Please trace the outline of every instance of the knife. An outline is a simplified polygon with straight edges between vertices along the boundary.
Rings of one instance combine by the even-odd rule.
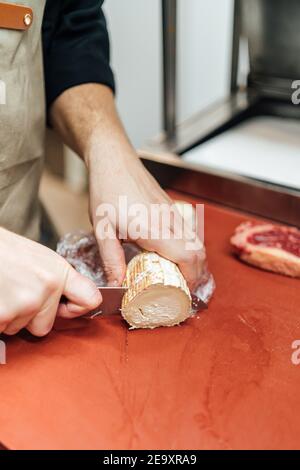
[[[102,296],[102,301],[101,305],[87,314],[81,317],[87,319],[93,319],[101,315],[107,315],[120,312],[122,301],[123,296],[128,289],[128,287],[107,287],[97,286]],[[192,312],[197,313],[208,308],[207,304],[194,294],[191,294],[192,300]]]
[[[101,294],[102,298],[102,303],[95,309],[80,317],[84,319],[93,319],[101,315],[105,315],[109,314],[118,313],[121,308],[122,299],[125,293],[129,289],[126,287],[119,287],[101,286],[97,286]],[[60,303],[67,303],[68,299],[64,296],[60,299]]]
[[[128,289],[128,287],[117,287],[101,286],[97,286],[101,294],[102,298],[102,303],[95,309],[89,312],[80,318],[90,320],[102,315],[108,315],[119,312],[121,308],[122,300],[124,295]],[[208,308],[207,304],[198,297],[192,294],[192,312],[196,313]],[[62,297],[61,302],[67,302],[67,298]]]
[[[84,318],[93,319],[101,315],[107,315],[120,312],[122,301],[122,299],[125,293],[128,289],[127,287],[115,287],[101,286],[97,286],[102,296],[102,302],[99,307],[98,307],[82,317]]]

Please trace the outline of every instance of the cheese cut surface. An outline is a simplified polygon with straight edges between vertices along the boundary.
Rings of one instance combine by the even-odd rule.
[[[186,282],[177,266],[169,260],[163,258],[156,253],[148,252],[144,252],[133,258],[128,265],[124,285],[128,286],[128,291],[124,295],[121,312],[123,317],[129,324],[133,328],[154,328],[162,326],[174,326],[184,321],[190,316],[191,310],[191,296]]]

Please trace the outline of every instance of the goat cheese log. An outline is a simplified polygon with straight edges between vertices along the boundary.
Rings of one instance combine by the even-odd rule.
[[[246,222],[237,227],[235,233],[231,239],[231,243],[235,251],[241,260],[265,270],[271,271],[293,277],[300,278],[300,232],[297,228],[267,224],[255,224],[250,222]]]
[[[129,263],[124,282],[128,289],[123,298],[121,312],[123,317],[129,324],[133,328],[149,328],[151,329],[162,326],[174,326],[184,321],[190,316],[191,310],[191,296],[186,282],[177,265],[153,252],[144,252],[134,257]]]
[[[123,298],[121,313],[124,319],[130,324],[132,328],[148,328],[152,329],[157,327],[178,325],[185,320],[191,315],[191,297],[189,289],[184,278],[176,264],[152,252],[143,252],[132,259],[128,265],[124,285],[129,287]],[[195,211],[192,205],[188,204],[183,201],[174,201],[179,212],[192,226],[195,220]]]

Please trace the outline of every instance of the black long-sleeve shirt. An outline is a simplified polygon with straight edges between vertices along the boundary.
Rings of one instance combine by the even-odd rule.
[[[42,29],[47,109],[54,100],[65,90],[74,86],[86,83],[100,83],[108,86],[114,91],[115,86],[113,74],[109,64],[109,41],[105,18],[102,9],[103,0],[47,0]]]

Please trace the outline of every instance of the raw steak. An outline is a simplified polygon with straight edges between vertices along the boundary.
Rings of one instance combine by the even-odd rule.
[[[235,233],[231,239],[231,243],[240,259],[248,263],[263,269],[294,277],[300,277],[300,232],[297,228],[268,224],[258,224],[247,222],[237,227]]]

